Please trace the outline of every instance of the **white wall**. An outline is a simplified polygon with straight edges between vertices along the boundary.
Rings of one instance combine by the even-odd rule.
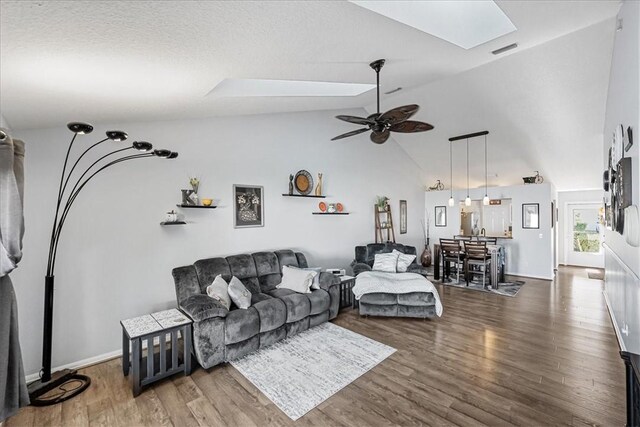
[[[571,230],[566,230],[568,209],[567,211],[567,205],[573,203],[597,203],[602,205],[603,190],[586,190],[584,191],[558,191],[558,198],[559,219],[558,224],[558,260],[560,264],[567,264],[566,256],[565,252],[567,248],[566,244],[571,236]],[[604,254],[600,261],[598,261],[602,264],[597,267],[604,267]]]
[[[640,130],[640,4],[636,1],[625,1],[618,16],[622,21],[622,30],[616,33],[608,95],[604,131],[603,152],[607,161],[607,153],[610,146],[610,139],[615,127],[621,124],[632,127],[634,135],[634,146],[624,155],[632,157],[633,191],[632,203],[636,205],[640,204],[639,155],[640,141],[638,137]],[[612,230],[605,230],[605,295],[621,347],[631,352],[640,353],[640,278],[640,248],[629,246],[623,236]],[[602,169],[606,169],[606,163],[603,163]]]
[[[538,185],[524,185],[505,187],[489,187],[487,191],[490,199],[512,199],[512,239],[500,239],[499,243],[505,245],[507,261],[506,270],[507,274],[541,278],[550,280],[554,277],[552,253],[551,204],[555,190],[551,184],[546,183]],[[425,199],[426,212],[430,218],[430,235],[431,243],[437,243],[440,238],[451,238],[459,233],[460,217],[460,210],[458,202],[453,208],[448,206],[450,192],[446,190],[437,192],[426,192]],[[522,203],[539,203],[540,223],[540,229],[522,229]],[[434,212],[435,206],[447,206],[447,227],[435,227],[434,218]],[[484,188],[470,189],[469,193],[472,200],[481,200],[485,193]],[[463,201],[466,196],[466,189],[462,190],[454,190],[454,200]]]
[[[11,128],[10,127],[6,120],[2,114],[0,114],[0,127],[2,127],[7,129]]]
[[[147,159],[121,164],[98,176],[78,199],[61,239],[56,276],[53,365],[58,366],[120,349],[120,319],[175,306],[174,284],[170,274],[172,267],[189,264],[200,258],[291,247],[307,254],[310,264],[326,267],[347,267],[354,257],[354,246],[371,242],[374,237],[373,203],[376,195],[388,195],[397,218],[399,199],[408,200],[408,235],[395,234],[399,242],[421,247],[424,189],[420,170],[392,140],[379,147],[364,136],[333,142],[329,138],[344,132],[344,124],[333,118],[338,112],[314,112],[195,120],[98,126],[92,135],[79,137],[77,150],[99,140],[107,129],[121,128],[129,133],[131,140],[145,140],[180,152],[178,160]],[[62,128],[15,132],[27,142],[26,173],[26,227],[24,259],[13,275],[19,306],[21,341],[27,374],[40,370],[42,327],[43,279],[57,183],[70,133]],[[327,202],[342,202],[350,216],[315,216],[318,200],[281,197],[288,191],[288,175],[302,169],[323,174]],[[264,228],[233,229],[232,184],[263,184],[265,193],[265,224]],[[183,210],[189,225],[162,227],[158,224],[180,199],[180,188],[188,188],[188,174],[197,174],[201,179],[200,195],[220,200],[218,210]],[[364,110],[347,110],[339,113],[362,116]]]

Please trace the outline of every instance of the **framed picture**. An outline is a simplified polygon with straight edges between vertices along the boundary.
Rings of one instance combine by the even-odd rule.
[[[407,201],[405,200],[401,200],[399,201],[400,207],[400,234],[406,234],[407,232]]]
[[[233,185],[234,215],[234,228],[260,227],[264,226],[264,211],[263,186],[241,185]]]
[[[435,226],[438,227],[446,227],[447,223],[446,206],[435,206]]]
[[[522,204],[522,229],[540,229],[539,210],[539,203],[533,203],[531,204]]]

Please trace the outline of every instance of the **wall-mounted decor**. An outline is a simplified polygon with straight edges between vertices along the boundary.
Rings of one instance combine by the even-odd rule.
[[[627,129],[627,143],[625,146],[625,152],[628,152],[633,145],[633,136],[632,129],[633,128],[629,127]]]
[[[294,184],[296,189],[300,194],[305,195],[309,195],[313,189],[313,183],[314,185],[313,179],[311,175],[308,171],[304,170],[299,170],[296,174],[294,178]]]
[[[447,223],[446,206],[435,206],[435,226],[438,227],[446,227]]]
[[[539,203],[532,203],[530,204],[522,204],[522,229],[540,229],[539,207]]]
[[[263,190],[263,186],[241,185],[233,185],[234,213],[234,228],[260,227],[264,225],[264,211]]]
[[[401,200],[399,201],[400,205],[400,234],[406,234],[407,232],[407,201],[405,200]]]
[[[522,178],[524,183],[527,184],[542,184],[544,181],[543,177],[539,174],[539,171],[533,171],[536,172],[536,175],[529,177],[524,177]]]
[[[185,206],[193,206],[197,205],[197,195],[193,189],[183,189],[182,191],[181,189],[182,197],[182,202],[181,204]]]
[[[318,181],[315,190],[315,195],[317,196],[321,196],[322,194],[322,189],[323,185],[322,180],[323,175],[322,173],[318,173]]]
[[[552,200],[551,205],[551,228],[554,228],[555,222],[555,204]]]
[[[290,174],[289,177],[288,193],[289,195],[293,195],[293,191],[294,187],[293,182],[294,177],[293,174]]]

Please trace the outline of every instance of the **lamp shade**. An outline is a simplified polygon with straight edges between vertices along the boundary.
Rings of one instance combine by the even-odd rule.
[[[107,138],[114,141],[119,142],[126,140],[128,136],[125,132],[117,130],[110,130],[112,131],[107,131],[106,134]]]
[[[468,195],[465,199],[464,204],[465,202],[465,206],[470,206],[471,204],[471,200],[469,196]]]
[[[169,158],[172,154],[173,153],[169,150],[163,149],[155,149],[153,153],[155,156],[163,158]]]
[[[488,205],[490,204],[490,200],[488,196],[488,195],[485,194],[485,195],[483,199],[483,205],[487,206]]]
[[[169,159],[174,159],[178,157],[179,153],[177,152],[171,152],[171,154],[166,158]]]
[[[153,145],[151,143],[142,141],[134,141],[132,145],[133,148],[139,151],[150,151],[153,149]]]
[[[450,197],[448,201],[448,205],[451,207],[453,207],[455,203],[455,201],[453,197]]]
[[[88,134],[92,132],[93,130],[93,126],[87,123],[79,122],[72,122],[67,124],[68,129],[73,132],[77,134]]]

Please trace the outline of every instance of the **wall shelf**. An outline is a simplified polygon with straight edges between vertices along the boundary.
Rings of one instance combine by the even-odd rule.
[[[162,226],[179,225],[185,225],[188,224],[184,221],[178,221],[170,222],[166,221],[159,224]]]
[[[326,196],[324,195],[319,196],[315,195],[311,195],[293,194],[282,194],[283,197],[295,197],[314,198],[326,198]]]
[[[217,206],[213,206],[193,205],[189,205],[177,204],[176,206],[180,208],[187,208],[206,209],[213,209],[217,208]]]
[[[337,212],[333,213],[325,212],[312,212],[313,215],[349,215],[349,212]]]

